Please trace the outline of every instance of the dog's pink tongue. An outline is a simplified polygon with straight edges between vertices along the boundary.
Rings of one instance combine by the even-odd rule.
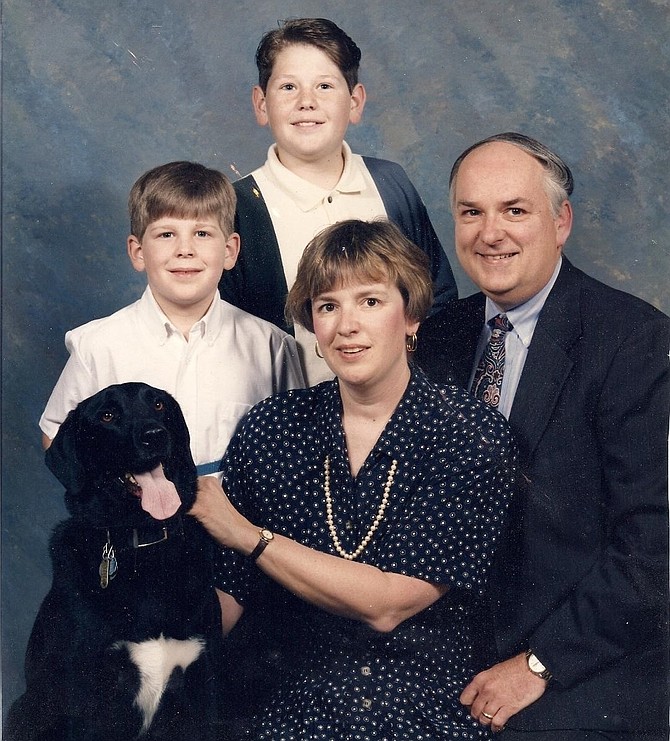
[[[142,490],[141,499],[141,507],[156,520],[164,520],[175,514],[179,508],[181,501],[173,483],[165,477],[161,464],[156,468],[149,472],[133,475]]]

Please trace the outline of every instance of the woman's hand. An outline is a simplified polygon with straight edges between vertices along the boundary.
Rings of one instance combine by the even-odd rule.
[[[200,476],[198,480],[197,498],[189,513],[197,519],[209,533],[213,537],[221,544],[246,554],[252,551],[258,540],[258,529],[239,513],[232,504],[216,478],[211,476]]]

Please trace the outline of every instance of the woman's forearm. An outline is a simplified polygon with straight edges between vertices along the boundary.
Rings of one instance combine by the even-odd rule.
[[[405,620],[429,606],[446,592],[446,587],[430,583],[416,578],[394,573],[384,572],[373,566],[348,560],[309,548],[280,535],[276,535],[257,560],[257,564],[266,574],[302,599],[331,613],[363,622],[376,630],[384,632],[392,630]]]
[[[429,606],[446,592],[446,587],[404,575],[384,572],[375,567],[317,551],[275,533],[274,537],[257,560],[257,565],[271,578],[302,599],[333,614],[361,621],[378,631],[389,631],[405,620]],[[198,498],[191,512],[219,543],[248,556],[258,544],[260,527],[267,523],[251,523],[234,508],[214,478],[200,478]]]

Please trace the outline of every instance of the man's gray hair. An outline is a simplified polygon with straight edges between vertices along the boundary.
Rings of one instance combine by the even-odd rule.
[[[561,157],[537,140],[522,134],[514,132],[506,132],[491,136],[472,145],[459,156],[452,167],[449,180],[449,194],[452,213],[455,206],[455,182],[460,166],[465,158],[474,150],[486,144],[496,142],[508,143],[518,147],[528,153],[542,165],[546,173],[545,186],[554,216],[558,215],[561,205],[573,192],[574,183],[571,171]]]

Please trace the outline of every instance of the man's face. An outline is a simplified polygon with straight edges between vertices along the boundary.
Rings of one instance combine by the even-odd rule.
[[[454,211],[456,252],[462,267],[477,286],[503,310],[509,310],[529,300],[548,284],[571,229],[572,213],[568,200],[561,205],[558,215],[554,215],[545,186],[545,171],[539,162],[517,146],[502,142],[493,142],[478,147],[464,159],[457,174],[454,192]]]

